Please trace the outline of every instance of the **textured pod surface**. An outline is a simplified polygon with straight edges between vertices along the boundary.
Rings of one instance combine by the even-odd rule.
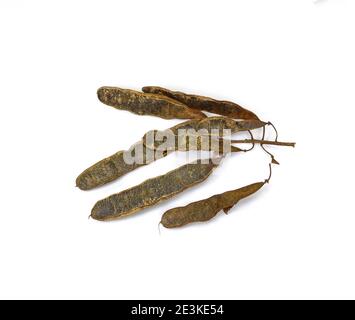
[[[228,129],[232,131],[233,133],[236,129],[236,121],[232,119],[224,117],[219,116],[215,116],[213,117],[209,117],[201,120],[197,122],[196,126],[196,130],[199,130],[204,129],[209,131],[210,132],[213,130],[219,130]]]
[[[230,130],[231,133],[256,129],[264,126],[268,123],[258,120],[251,120],[237,121],[229,118],[218,116],[214,117],[210,117],[200,120],[194,120],[186,121],[171,128],[164,130],[152,130],[148,132],[143,136],[143,140],[146,147],[153,150],[159,149],[162,144],[166,145],[165,140],[159,139],[155,139],[156,136],[161,137],[165,137],[174,136],[174,139],[170,139],[175,143],[167,147],[167,151],[176,150],[184,151],[189,150],[205,150],[209,151],[213,150],[212,146],[216,147],[219,144],[209,144],[210,146],[205,149],[201,143],[201,138],[206,137],[211,143],[214,135],[221,137],[228,133],[224,130]],[[194,142],[193,138],[190,143],[184,143],[184,140],[188,139],[187,134],[198,139]],[[150,140],[146,137],[150,135]],[[192,132],[188,132],[191,128]]]
[[[96,163],[84,171],[77,177],[76,182],[76,186],[83,190],[89,190],[103,185],[113,181],[130,172],[137,168],[153,162],[155,160],[145,157],[146,148],[142,141],[140,141],[132,146],[129,150],[120,151]],[[143,154],[144,163],[139,163],[135,162],[131,163],[127,163],[125,160],[125,155],[130,155],[137,149],[142,150]],[[154,158],[157,159],[166,156],[166,154],[154,153]]]
[[[227,130],[231,130],[232,133],[260,128],[266,125],[267,123],[260,120],[247,120],[237,121],[233,119],[227,117],[219,116],[212,116],[207,118],[199,119],[194,119],[185,121],[174,126],[166,130],[170,130],[177,134],[179,130],[187,130],[192,129],[197,131],[200,130],[206,130],[209,132],[213,132],[213,130],[220,131]]]
[[[175,142],[175,146],[166,149],[166,151],[189,151],[193,150],[198,151],[212,151],[221,154],[232,152],[239,152],[244,151],[237,146],[232,146],[230,140],[218,139],[214,136],[208,135],[198,136],[194,137],[188,136],[177,138]]]
[[[213,218],[219,211],[223,210],[227,213],[238,201],[258,191],[266,182],[259,182],[241,188],[229,191],[198,201],[191,203],[183,207],[179,207],[168,210],[163,215],[161,221],[162,225],[167,228],[171,228],[180,227],[190,223],[207,221]]]
[[[89,190],[106,184],[113,181],[130,172],[140,167],[148,164],[167,155],[166,153],[154,153],[154,158],[147,158],[145,155],[147,151],[143,141],[139,141],[133,145],[127,150],[118,151],[118,152],[106,158],[105,158],[94,164],[82,172],[76,179],[76,186],[83,190]],[[140,150],[143,154],[144,163],[127,163],[124,156],[134,152],[134,150]],[[176,131],[180,128],[187,129],[194,128],[199,121],[200,120],[189,120],[170,128],[171,130]]]
[[[204,163],[200,161],[184,165],[163,175],[149,179],[138,185],[108,197],[97,202],[93,208],[91,213],[91,217],[97,220],[109,220],[125,216],[130,215],[142,209],[153,205],[159,202],[169,198],[183,191],[188,188],[205,180],[211,173],[214,167],[218,165],[218,159],[209,159],[208,163]]]
[[[196,95],[188,94],[181,92],[176,91],[172,91],[168,89],[156,86],[146,86],[142,88],[143,92],[147,93],[151,93],[163,95],[181,102],[188,106],[188,107],[209,112],[226,116],[231,118],[238,119],[253,119],[258,120],[259,118],[252,112],[246,109],[235,103],[228,101],[217,100],[207,97]]]
[[[76,186],[83,190],[89,190],[106,184],[113,181],[134,170],[166,156],[168,154],[159,152],[154,154],[154,158],[149,158],[145,157],[146,151],[147,153],[145,142],[143,145],[143,141],[139,141],[127,150],[118,151],[118,152],[96,163],[82,172],[76,179]],[[194,119],[192,120],[187,120],[168,129],[175,133],[180,129],[188,130],[189,129],[195,129],[199,127],[200,119]],[[145,160],[144,163],[127,163],[125,160],[125,155],[128,155],[135,150],[142,150],[143,154],[142,156]],[[205,118],[210,119],[217,124],[218,121],[213,118]],[[153,150],[153,146],[148,149]],[[226,121],[230,122],[226,117]],[[192,146],[190,150],[194,150]],[[186,150],[181,150],[182,151],[188,151]]]
[[[165,141],[166,139],[160,140],[165,135],[166,131],[160,131],[154,130],[147,133],[143,138],[143,142],[146,148],[153,151],[164,151],[169,153],[175,151],[211,151],[216,152],[220,154],[224,154],[230,152],[238,152],[245,151],[238,147],[231,145],[232,140],[224,139],[215,136],[210,134],[205,135],[193,134],[177,135],[173,135],[169,140],[169,142]],[[159,139],[147,138],[147,135],[153,136],[159,135]]]
[[[81,173],[76,180],[76,186],[83,190],[89,190],[106,184],[113,181],[134,170],[166,156],[167,153],[158,152],[154,153],[154,157],[145,157],[147,150],[157,150],[164,141],[150,141],[153,143],[147,144],[146,134],[143,139],[135,144],[128,150],[122,150],[96,163]],[[180,130],[196,130],[205,129],[211,132],[213,130],[220,130],[222,136],[223,129],[230,129],[232,133],[238,131],[248,130],[251,128],[256,128],[266,123],[259,121],[237,121],[223,117],[210,117],[203,119],[194,119],[185,121],[161,132],[170,131],[177,136]],[[179,140],[174,137],[174,144],[166,148],[166,151],[173,151],[177,150],[182,151],[196,150],[217,151],[223,153],[227,146],[222,141],[218,144],[212,142],[206,146],[205,144],[201,144],[201,139],[191,140],[187,143],[183,143],[183,139]],[[127,163],[124,157],[135,150],[141,150],[144,163]],[[231,145],[231,152],[238,152],[242,150]]]
[[[118,87],[102,87],[98,89],[97,93],[99,100],[103,103],[121,110],[126,110],[139,115],[149,115],[159,117],[166,119],[199,119],[204,118],[207,116],[199,111],[188,107],[184,104],[178,101],[165,96],[155,94],[138,92],[133,90],[117,88]]]
[[[215,116],[213,117],[209,117],[201,120],[197,122],[196,127],[197,130],[205,129],[209,132],[212,132],[214,130],[219,130],[221,135],[224,130],[231,130],[232,133],[260,128],[266,125],[267,123],[260,120],[247,120],[237,121],[230,118],[223,117],[219,116]]]

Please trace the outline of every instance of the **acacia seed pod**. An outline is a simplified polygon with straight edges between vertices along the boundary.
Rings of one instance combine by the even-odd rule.
[[[99,100],[105,104],[121,110],[126,110],[139,115],[149,115],[167,119],[199,119],[207,117],[202,112],[188,107],[179,101],[160,95],[140,92],[128,89],[123,89],[115,87],[102,87],[98,89],[97,93]]]
[[[252,112],[246,109],[235,103],[228,101],[224,101],[212,99],[212,98],[175,91],[172,91],[168,89],[156,86],[146,86],[142,88],[142,92],[149,93],[159,94],[174,99],[183,103],[189,107],[198,110],[203,110],[212,113],[223,115],[231,118],[238,119],[246,119],[250,120],[252,119],[259,120],[259,118]]]
[[[205,180],[211,174],[213,169],[217,166],[221,158],[216,158],[212,159],[206,159],[184,165],[163,175],[149,179],[140,184],[133,187],[112,195],[96,203],[91,212],[91,218],[98,220],[105,221],[130,215],[147,207],[154,205],[175,195]]]
[[[141,140],[133,145],[127,150],[118,151],[118,152],[108,157],[103,159],[86,169],[76,178],[76,186],[80,189],[86,191],[103,185],[113,181],[130,172],[140,167],[148,164],[160,158],[166,157],[167,153],[155,152],[151,150],[148,151],[154,153],[154,157],[146,157],[147,149]],[[131,156],[136,150],[141,150],[142,154],[141,156],[145,161],[139,162],[127,163],[126,159]]]
[[[229,191],[209,197],[209,198],[193,202],[185,206],[171,209],[164,213],[161,219],[161,224],[167,228],[174,228],[183,226],[190,223],[207,221],[215,217],[217,213],[223,209],[226,213],[240,200],[258,191],[266,182],[259,182],[241,188]]]
[[[150,157],[145,156],[148,152],[146,143],[141,140],[133,145],[127,150],[122,150],[96,163],[85,170],[76,178],[76,186],[83,190],[89,190],[106,184],[113,181],[134,170],[166,156],[167,152],[156,152]],[[211,127],[218,128],[218,125],[227,128],[233,125],[234,120],[230,120],[222,117],[211,117],[205,119],[208,120],[201,125],[199,119],[187,120],[168,129],[175,133],[180,129],[188,130],[193,129],[197,130],[201,127]],[[124,160],[135,150],[141,150],[142,153],[141,157],[145,161],[142,163],[128,163]],[[180,148],[181,151],[195,150],[191,145],[191,148],[185,149]],[[239,148],[232,147],[232,152],[237,152]],[[149,145],[152,153],[154,149]]]

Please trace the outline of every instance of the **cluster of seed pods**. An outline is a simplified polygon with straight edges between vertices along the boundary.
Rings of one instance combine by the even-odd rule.
[[[115,219],[133,214],[147,207],[152,206],[204,181],[220,163],[226,153],[247,151],[231,144],[249,143],[253,146],[258,143],[262,146],[268,144],[294,147],[294,143],[264,140],[264,134],[261,140],[254,139],[251,130],[263,128],[265,134],[265,127],[272,123],[262,121],[252,112],[233,102],[216,100],[211,98],[168,90],[163,87],[142,87],[142,92],[114,87],[100,87],[97,92],[99,100],[105,104],[121,110],[126,110],[139,115],[147,115],[159,117],[165,119],[189,119],[164,131],[151,130],[144,135],[141,140],[132,145],[128,150],[122,150],[96,163],[85,170],[76,178],[76,185],[82,190],[89,190],[107,184],[140,167],[162,158],[175,151],[188,151],[195,150],[212,151],[216,155],[208,159],[202,159],[182,166],[163,175],[149,179],[136,186],[119,192],[97,202],[92,209],[91,216],[95,220],[105,221]],[[253,194],[269,181],[270,176],[267,180],[212,196],[212,197],[194,202],[185,206],[171,209],[164,213],[160,223],[167,228],[180,227],[193,222],[200,222],[209,220],[222,210],[226,213],[240,200]],[[231,140],[225,139],[225,132],[236,133],[242,131],[248,131],[252,138],[241,140]],[[218,115],[207,117],[203,110]],[[278,163],[271,154],[272,163]]]

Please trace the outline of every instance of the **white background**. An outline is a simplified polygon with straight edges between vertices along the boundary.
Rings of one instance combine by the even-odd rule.
[[[202,299],[355,298],[354,165],[353,149],[355,94],[354,0],[313,0],[184,1],[2,1],[0,5],[0,104],[1,164],[0,195],[0,298],[89,298],[144,299],[197,298]],[[238,204],[227,216],[221,213],[212,221],[174,230],[162,229],[160,236],[157,225],[163,212],[167,209],[264,179],[268,173],[268,156],[258,148],[247,154],[236,154],[226,160],[203,184],[159,205],[126,219],[105,223],[87,219],[93,204],[100,199],[185,163],[184,155],[173,155],[138,170],[107,186],[88,192],[75,188],[75,178],[85,168],[104,157],[128,147],[150,129],[163,129],[179,122],[132,114],[105,106],[97,100],[96,91],[102,84],[137,89],[145,85],[160,85],[173,89],[235,101],[256,112],[262,119],[273,121],[279,129],[280,140],[297,142],[297,148],[271,148],[281,165],[275,166],[271,183],[253,197]]]

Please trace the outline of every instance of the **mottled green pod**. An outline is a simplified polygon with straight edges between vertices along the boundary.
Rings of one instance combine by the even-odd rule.
[[[229,101],[225,101],[217,100],[207,97],[196,95],[188,94],[181,92],[176,91],[172,91],[168,89],[156,86],[146,86],[142,88],[142,92],[149,93],[159,94],[174,99],[183,103],[189,107],[198,110],[203,110],[208,112],[222,115],[226,116],[230,118],[239,119],[258,120],[259,118],[252,112],[246,109],[235,103]]]
[[[105,104],[121,110],[126,110],[139,115],[149,115],[159,117],[165,119],[199,119],[207,117],[202,112],[188,107],[179,101],[160,95],[140,92],[132,90],[113,87],[102,87],[98,89],[97,93],[99,100]]]
[[[223,210],[227,213],[238,201],[249,196],[259,190],[266,182],[259,182],[241,188],[229,191],[198,201],[189,204],[183,207],[179,207],[171,209],[165,212],[162,217],[161,222],[162,225],[167,228],[174,228],[183,226],[190,223],[207,221],[215,217],[217,213]]]

